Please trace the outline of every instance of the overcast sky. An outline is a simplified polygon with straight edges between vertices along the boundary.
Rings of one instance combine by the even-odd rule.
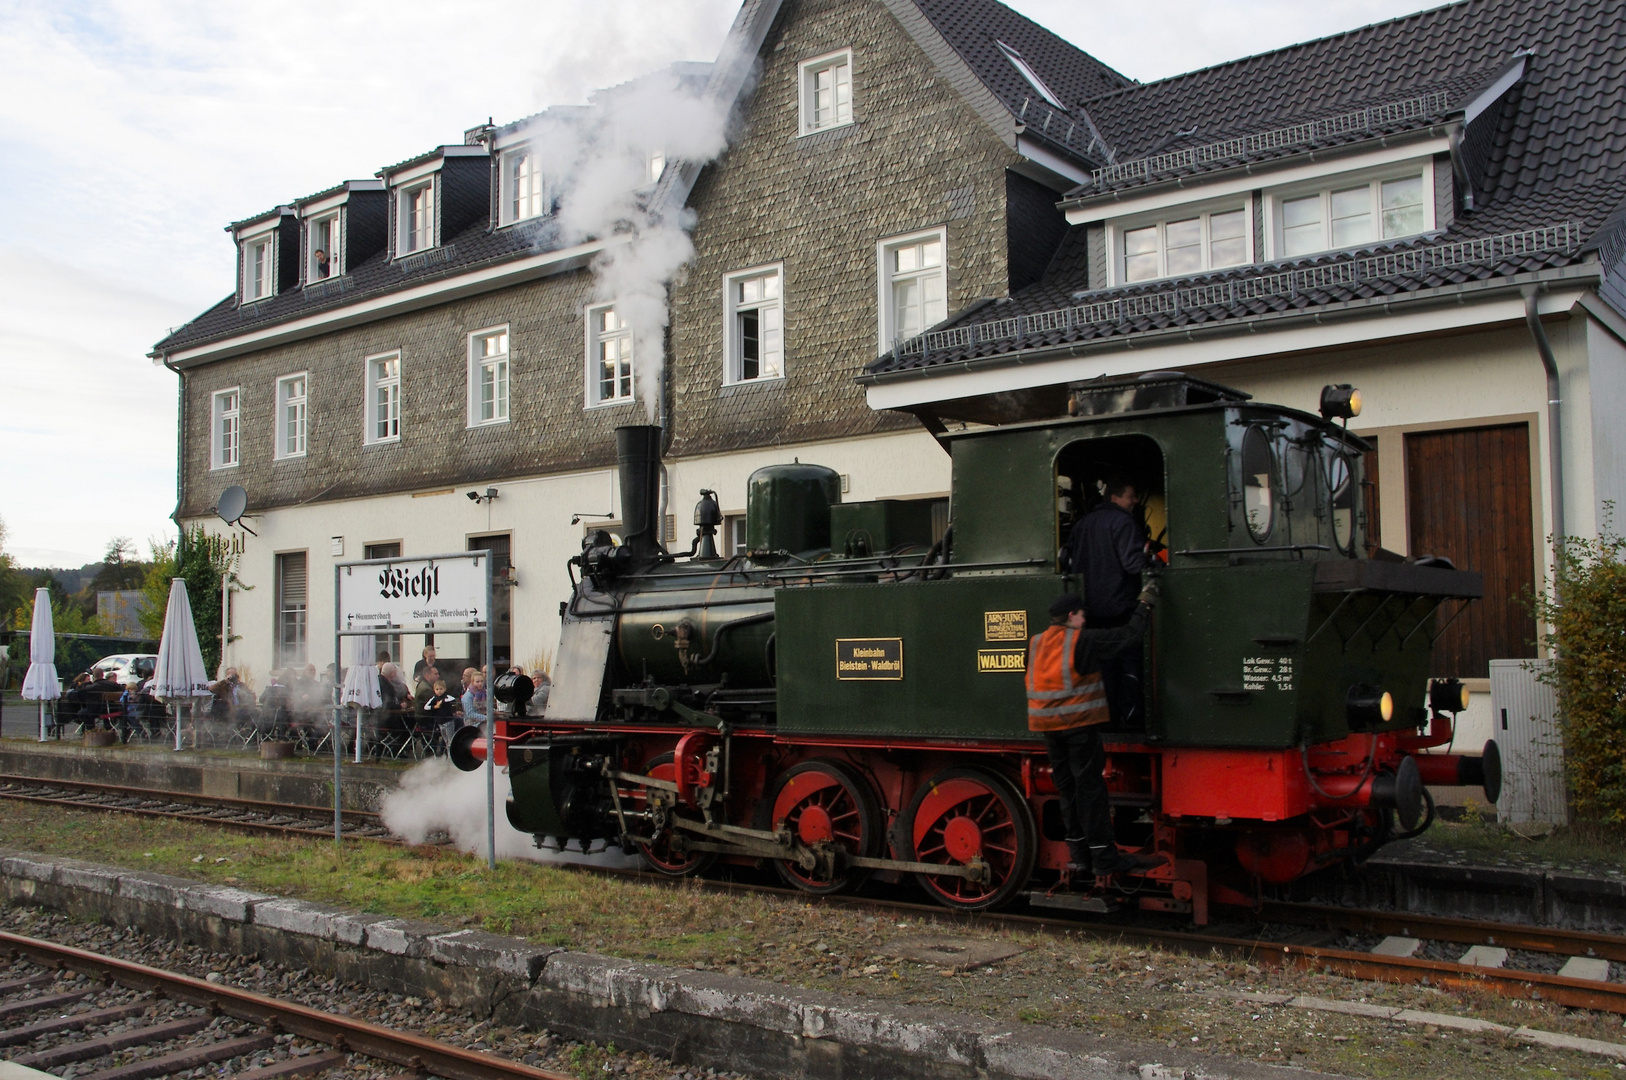
[[[410,0],[290,0],[276,5],[192,0],[0,0],[0,399],[0,512],[9,533],[6,548],[24,565],[76,566],[98,557],[111,536],[130,536],[140,545],[172,535],[175,498],[175,377],[145,357],[154,342],[232,290],[234,252],[223,225],[451,141],[487,117],[509,121],[675,60],[713,58],[738,0],[468,0],[452,5]],[[1423,9],[1415,0],[1110,0],[1013,0],[1014,7],[1132,78],[1151,80]]]

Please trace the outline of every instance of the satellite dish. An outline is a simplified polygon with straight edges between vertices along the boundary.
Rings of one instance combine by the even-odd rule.
[[[229,526],[236,525],[247,510],[247,492],[241,485],[232,485],[224,490],[217,502],[216,514]]]

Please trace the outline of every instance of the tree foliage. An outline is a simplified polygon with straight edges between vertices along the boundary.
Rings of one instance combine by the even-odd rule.
[[[1560,547],[1555,568],[1555,595],[1536,597],[1536,615],[1548,628],[1545,640],[1554,659],[1550,669],[1541,677],[1555,688],[1563,739],[1567,775],[1574,810],[1578,820],[1613,825],[1626,824],[1626,537],[1614,534],[1607,518],[1598,538],[1567,537]]]
[[[141,619],[145,631],[155,640],[161,637],[173,578],[179,577],[185,582],[206,669],[212,674],[217,671],[221,659],[222,601],[222,582],[229,580],[234,591],[246,591],[235,575],[237,559],[224,538],[207,533],[199,525],[184,529],[176,544],[154,545],[152,562],[143,585],[146,603]]]

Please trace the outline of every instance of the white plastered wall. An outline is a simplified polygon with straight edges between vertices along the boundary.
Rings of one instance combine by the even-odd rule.
[[[471,537],[505,533],[511,535],[511,558],[517,583],[511,594],[513,659],[529,668],[556,649],[560,602],[569,599],[568,558],[580,553],[582,535],[594,519],[571,525],[572,514],[621,514],[614,468],[282,508],[249,517],[259,536],[245,536],[238,575],[247,589],[232,596],[232,630],[237,639],[226,648],[223,661],[247,671],[259,687],[272,666],[276,603],[275,556],[283,552],[308,551],[307,660],[320,668],[333,661],[334,565],[363,558],[366,545],[400,541],[404,558],[465,551]],[[913,432],[690,458],[668,463],[670,494],[667,510],[677,521],[677,548],[688,550],[693,512],[701,487],[716,490],[725,512],[744,510],[746,478],[758,467],[797,460],[828,466],[851,478],[844,501],[942,496],[950,490],[950,458],[927,433]],[[467,656],[466,637],[440,634],[436,644],[442,656]],[[498,487],[499,497],[488,504],[469,501],[466,491]],[[421,636],[403,635],[402,653],[410,662],[422,645]],[[232,533],[216,518],[197,522],[213,533]],[[334,536],[344,537],[343,556],[329,554]]]

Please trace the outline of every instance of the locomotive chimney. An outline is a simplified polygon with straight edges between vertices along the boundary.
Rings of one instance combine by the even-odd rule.
[[[659,521],[661,427],[653,425],[628,425],[616,428],[619,479],[623,524],[623,541],[635,559],[652,558],[662,550],[662,538]]]

